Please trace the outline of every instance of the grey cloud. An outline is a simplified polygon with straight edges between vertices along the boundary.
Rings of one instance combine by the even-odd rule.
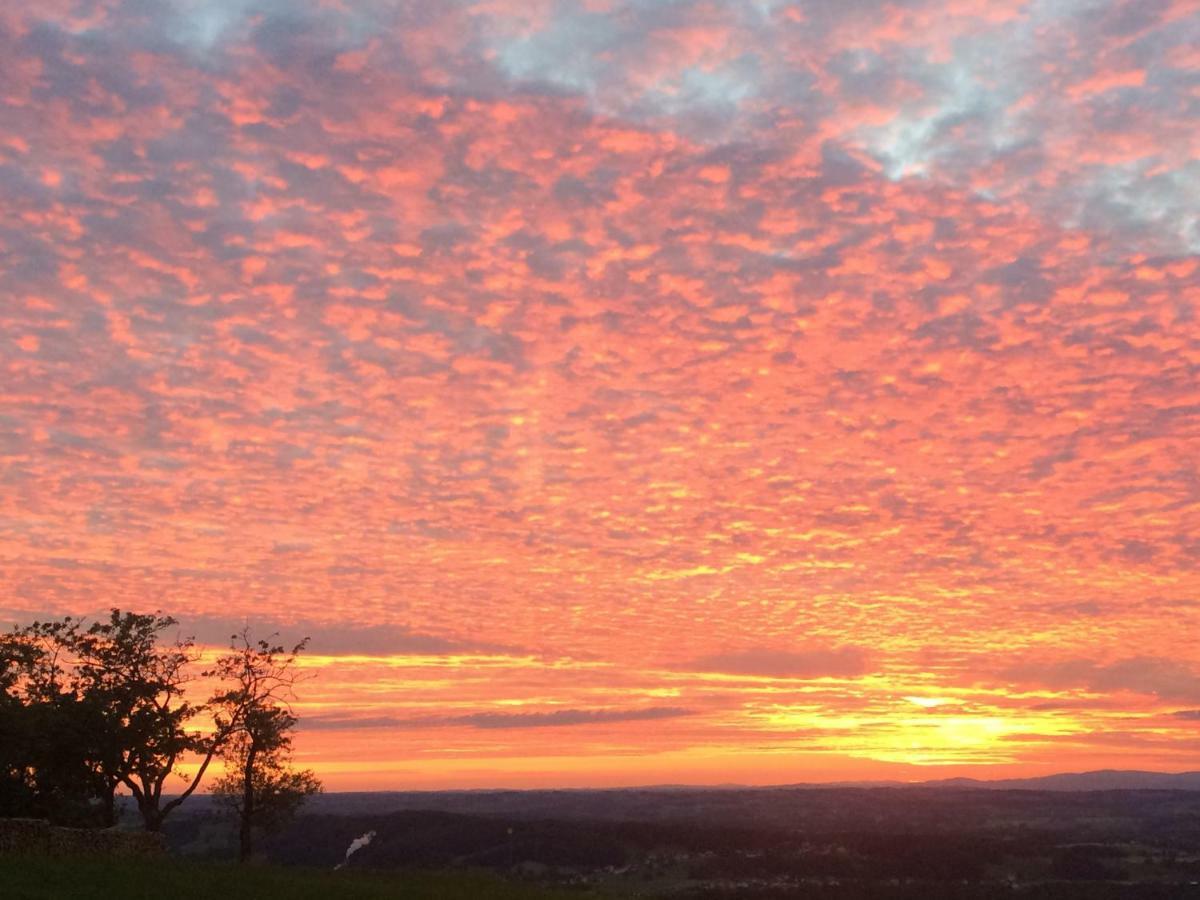
[[[572,725],[651,720],[680,717],[693,714],[692,710],[676,707],[653,707],[645,709],[625,710],[558,710],[546,713],[513,714],[497,713],[483,713],[462,717],[462,724],[468,724],[478,728],[493,729],[523,727],[565,726]]]
[[[487,730],[498,729],[553,727],[669,719],[693,715],[696,711],[679,707],[650,707],[641,709],[566,709],[535,713],[478,713],[455,716],[431,716],[404,718],[393,716],[382,716],[361,718],[335,715],[306,717],[299,727],[311,730],[352,730],[368,728],[397,728],[408,729],[454,727],[468,727]]]
[[[686,670],[757,676],[799,678],[830,676],[841,677],[853,677],[865,674],[869,669],[869,655],[863,648],[850,646],[800,649],[795,651],[761,648],[753,648],[702,657],[678,667]]]
[[[273,546],[273,553],[278,554],[302,554],[312,550],[314,545],[310,542],[275,542]]]
[[[863,181],[868,174],[867,168],[850,154],[833,142],[827,141],[822,145],[822,184],[829,187],[841,187],[855,185]]]
[[[1021,609],[1032,612],[1040,612],[1052,615],[1068,615],[1090,617],[1110,615],[1120,611],[1120,607],[1094,601],[1087,600],[1083,601],[1042,604],[1038,603],[1025,605]]]
[[[181,623],[185,631],[201,642],[221,645],[227,643],[230,637],[248,626],[253,638],[278,633],[284,643],[310,637],[309,652],[328,655],[389,655],[398,654],[435,656],[465,653],[505,655],[526,655],[527,651],[508,646],[456,636],[431,634],[396,625],[363,625],[315,622],[310,620],[301,620],[282,622],[268,618],[258,619],[250,615],[245,618],[200,617],[188,616]]]
[[[1054,689],[1082,688],[1094,692],[1131,691],[1170,700],[1200,701],[1200,676],[1190,667],[1178,661],[1161,657],[1139,656],[1104,664],[1084,659],[1069,660],[1049,665],[1028,663],[1012,667],[1001,674],[1017,683],[1035,684]]]
[[[1158,549],[1146,542],[1132,539],[1123,541],[1119,552],[1122,557],[1131,562],[1145,562],[1155,558]]]
[[[200,644],[227,645],[231,637],[248,628],[251,639],[267,638],[277,634],[279,642],[287,645],[306,637],[310,638],[307,652],[328,655],[380,655],[403,654],[421,656],[436,656],[467,653],[489,655],[529,655],[527,650],[459,637],[423,633],[401,626],[378,625],[328,624],[305,620],[282,622],[271,618],[176,615],[180,622],[176,630],[181,637],[192,637]],[[49,609],[22,611],[0,608],[0,619],[7,615],[15,619],[28,620],[54,618],[61,614]],[[236,576],[227,573],[175,571],[181,576],[234,580]],[[94,566],[64,559],[49,561],[58,568],[72,570]],[[107,618],[107,610],[95,610],[79,615],[82,619],[92,621]]]

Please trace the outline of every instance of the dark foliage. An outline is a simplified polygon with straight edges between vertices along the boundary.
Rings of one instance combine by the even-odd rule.
[[[33,623],[0,635],[0,816],[45,818],[56,824],[86,827],[114,825],[118,813],[117,790],[127,789],[147,831],[159,831],[167,817],[194,793],[213,759],[226,745],[247,731],[248,715],[273,708],[280,675],[304,646],[303,641],[281,662],[270,645],[246,644],[262,667],[251,680],[237,678],[243,660],[235,653],[219,661],[214,675],[233,681],[202,705],[189,698],[186,689],[197,661],[191,640],[168,637],[177,620],[159,613],[141,614],[113,609],[108,618],[89,625],[73,618]],[[199,758],[198,770],[180,794],[166,797],[163,790],[185,760]],[[277,717],[273,749],[263,759],[275,762],[295,719],[288,714],[286,721]],[[212,720],[212,730],[202,733],[192,725],[202,713]],[[281,785],[309,790],[315,778],[293,783],[284,775]]]
[[[240,723],[222,749],[227,772],[214,786],[214,797],[239,823],[238,860],[243,862],[252,857],[254,832],[279,826],[291,819],[309,797],[323,790],[313,771],[296,769],[292,764],[292,732],[298,721],[287,704],[297,679],[296,659],[307,643],[307,638],[289,651],[266,640],[252,641],[246,631],[232,637],[231,652],[218,661],[215,674],[233,684],[228,690],[214,697],[213,703],[227,714],[227,718]]]

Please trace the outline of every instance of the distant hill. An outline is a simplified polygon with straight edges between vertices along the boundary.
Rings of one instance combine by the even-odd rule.
[[[912,788],[916,787],[995,790],[1078,791],[1131,790],[1177,790],[1200,791],[1200,771],[1173,773],[1112,769],[1072,773],[1060,773],[1038,777],[986,780],[963,777],[912,782],[893,780],[879,780],[824,782],[805,782],[757,787],[733,785],[707,786],[665,785],[629,790],[695,791],[718,790],[808,790],[833,789]]]
[[[450,872],[457,878],[477,870],[573,891],[575,897],[641,897],[679,900],[766,898],[994,900],[1015,897],[1072,900],[1200,900],[1200,790],[995,790],[953,782],[948,786],[928,786],[685,790],[663,789],[333,795],[260,841],[257,848],[268,865],[320,874],[320,897],[350,897],[334,879],[359,873],[396,873],[406,878],[420,870]],[[230,822],[200,814],[168,820],[166,838],[177,857],[230,858],[237,842]],[[59,891],[51,897],[151,897],[151,893],[110,890],[95,896]],[[476,898],[481,893],[447,891],[438,898]],[[246,895],[260,898],[303,896],[290,891]],[[0,858],[0,896],[11,897]],[[352,846],[359,847],[343,871],[334,871]],[[423,896],[399,884],[393,896]],[[224,900],[240,896],[215,889]],[[153,896],[179,896],[166,889]]]
[[[548,815],[591,818],[636,818],[650,810],[693,804],[701,808],[723,795],[750,795],[802,791],[819,792],[893,790],[954,790],[1076,792],[1127,790],[1151,790],[1200,791],[1200,771],[1175,773],[1117,770],[1102,770],[1078,773],[1063,773],[1040,777],[992,780],[956,778],[919,782],[869,781],[826,783],[800,783],[772,786],[721,785],[717,786],[664,785],[603,789],[409,791],[331,792],[311,798],[304,809],[311,814],[379,814],[408,809],[441,810],[480,814],[539,816]],[[208,814],[212,809],[210,796],[197,794],[182,807],[176,818]]]
[[[1079,773],[1063,773],[1034,778],[989,780],[962,778],[946,779],[923,782],[922,786],[934,788],[943,787],[1000,790],[1081,791],[1123,790],[1200,790],[1200,771],[1177,773],[1119,770],[1098,770]]]
[[[733,783],[710,785],[666,784],[621,788],[579,788],[527,790],[503,789],[331,793],[315,797],[310,808],[316,809],[323,805],[340,806],[344,802],[375,808],[387,807],[389,798],[409,801],[419,798],[452,798],[460,800],[506,797],[510,798],[542,796],[568,797],[583,794],[597,796],[646,792],[688,793],[757,790],[908,788],[919,787],[996,790],[1085,791],[1118,790],[1177,790],[1200,791],[1200,771],[1173,773],[1108,769],[1074,773],[1061,773],[1037,777],[988,780],[969,778],[954,778],[912,782],[889,780],[825,782],[808,782],[763,786],[750,786]]]

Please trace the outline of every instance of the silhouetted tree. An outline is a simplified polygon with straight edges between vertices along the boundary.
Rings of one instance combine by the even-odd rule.
[[[252,855],[254,831],[278,827],[292,818],[308,797],[322,790],[322,785],[311,770],[295,770],[291,764],[291,738],[289,733],[297,719],[279,706],[252,710],[247,716],[245,725],[226,746],[227,771],[214,785],[214,794],[219,802],[228,808],[238,822],[238,860],[243,863]]]
[[[115,793],[122,784],[132,792],[147,831],[158,831],[167,815],[193,794],[207,768],[236,723],[216,715],[211,735],[194,731],[190,724],[204,709],[183,697],[194,657],[191,640],[164,640],[164,633],[178,622],[160,613],[140,614],[113,609],[108,619],[88,626],[73,618],[31,624],[5,635],[5,709],[16,727],[5,767],[31,798],[29,813],[74,824],[115,824]],[[200,769],[180,795],[163,802],[164,786],[186,756],[199,753]]]
[[[27,816],[33,814],[36,791],[29,741],[32,731],[28,710],[27,696],[22,688],[35,657],[34,650],[12,633],[0,636],[0,816]]]
[[[297,657],[307,644],[307,637],[289,651],[266,640],[251,641],[246,630],[232,638],[232,652],[219,660],[214,673],[232,685],[212,700],[216,708],[227,710],[227,718],[238,723],[222,752],[227,771],[214,787],[214,794],[237,818],[239,829],[239,862],[251,856],[254,830],[275,827],[290,818],[310,795],[321,791],[321,783],[310,770],[296,770],[291,766],[292,731],[298,721],[287,705],[298,676],[295,666]]]
[[[36,622],[0,637],[0,809],[4,814],[36,816],[71,825],[113,824],[112,804],[105,806],[98,737],[101,715],[93,702],[81,694],[74,667],[73,646],[79,635],[79,621],[69,618],[56,622]]]
[[[72,618],[32,624],[0,636],[0,815],[35,815],[75,825],[115,824],[117,791],[122,785],[131,792],[147,831],[159,831],[166,817],[194,793],[215,757],[233,740],[228,757],[249,773],[244,818],[254,824],[286,810],[320,785],[310,772],[293,772],[289,767],[290,733],[296,721],[285,703],[297,675],[292,666],[307,640],[288,651],[263,641],[252,643],[246,635],[203,676],[224,682],[206,702],[199,705],[185,695],[198,659],[192,639],[167,638],[178,621],[160,612],[144,615],[112,608],[109,618],[89,625]],[[164,799],[164,790],[172,775],[184,779],[187,785],[179,795]],[[189,780],[180,769],[182,762],[199,757],[199,766]],[[204,715],[212,719],[208,731],[195,727]]]
[[[159,831],[165,818],[193,794],[222,744],[237,726],[237,710],[220,710],[213,718],[213,729],[208,735],[192,729],[191,724],[206,708],[185,698],[186,685],[192,680],[188,670],[196,660],[192,639],[163,640],[163,633],[177,625],[177,619],[160,613],[140,614],[113,609],[108,621],[95,623],[79,635],[75,643],[77,677],[81,695],[100,709],[104,725],[101,737],[103,770],[110,795],[120,783],[131,791],[147,831]],[[163,790],[173,773],[188,783],[180,794],[164,802]],[[195,775],[188,779],[178,770],[182,760],[195,753],[201,760]]]

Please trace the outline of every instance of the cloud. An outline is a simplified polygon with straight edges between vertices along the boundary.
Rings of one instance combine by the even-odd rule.
[[[678,666],[690,671],[784,678],[855,677],[870,672],[870,654],[861,648],[849,646],[823,648],[819,647],[792,651],[764,648],[754,648],[704,656]]]
[[[247,628],[251,640],[271,639],[288,646],[308,637],[307,653],[334,656],[437,656],[470,655],[527,656],[529,651],[508,645],[456,636],[432,634],[397,625],[364,625],[251,614],[241,617],[196,615],[177,610],[162,610],[180,621],[174,630],[181,638],[193,638],[198,644],[224,647]],[[61,613],[47,610],[21,610],[11,607],[0,607],[0,622],[19,622],[59,618]],[[76,614],[87,621],[98,621],[107,617],[107,611],[92,610]],[[148,612],[150,607],[142,605],[135,611]]]
[[[252,639],[277,633],[284,643],[310,637],[308,652],[323,655],[366,655],[370,656],[415,655],[439,656],[461,654],[522,655],[523,651],[513,647],[490,642],[420,632],[403,626],[343,624],[300,619],[284,621],[250,616],[245,618],[184,616],[180,627],[199,642],[220,645],[227,644],[231,635],[240,634],[243,628],[249,627]]]
[[[1193,709],[1189,710],[1182,710],[1174,712],[1171,715],[1176,718],[1191,721],[1200,721],[1200,709]]]
[[[1035,684],[1053,689],[1080,688],[1095,692],[1114,692],[1125,691],[1152,695],[1165,700],[1200,700],[1200,676],[1191,665],[1178,660],[1149,656],[1138,656],[1103,664],[1085,659],[1072,659],[1042,663],[1025,663],[1005,670],[1003,675],[1018,683]]]
[[[218,0],[208,4],[7,4],[0,18],[0,565],[14,622],[45,612],[164,606],[218,647],[246,621],[329,655],[524,656],[573,661],[531,690],[526,666],[457,660],[429,678],[441,709],[486,709],[490,698],[587,709],[594,694],[669,660],[687,670],[785,678],[881,676],[949,696],[1019,644],[1038,656],[1016,683],[1112,694],[1112,709],[1136,691],[1193,707],[1198,475],[1189,461],[1197,432],[1196,80],[1200,17],[1186,2],[997,0],[796,2],[424,3]],[[710,741],[740,743],[746,724],[726,709]],[[329,683],[361,676],[372,664],[342,659],[323,667]],[[407,684],[384,682],[370,697],[390,714]],[[1059,712],[1098,731],[1104,705]],[[890,708],[864,680],[853,702]],[[671,671],[671,684],[715,682]]]
[[[413,729],[453,727],[465,727],[489,730],[552,727],[662,720],[693,715],[695,710],[677,707],[651,707],[640,709],[564,709],[535,713],[476,713],[453,716],[398,717],[388,716],[371,716],[359,717],[326,715],[306,716],[299,726],[304,729],[333,731],[384,728]]]

